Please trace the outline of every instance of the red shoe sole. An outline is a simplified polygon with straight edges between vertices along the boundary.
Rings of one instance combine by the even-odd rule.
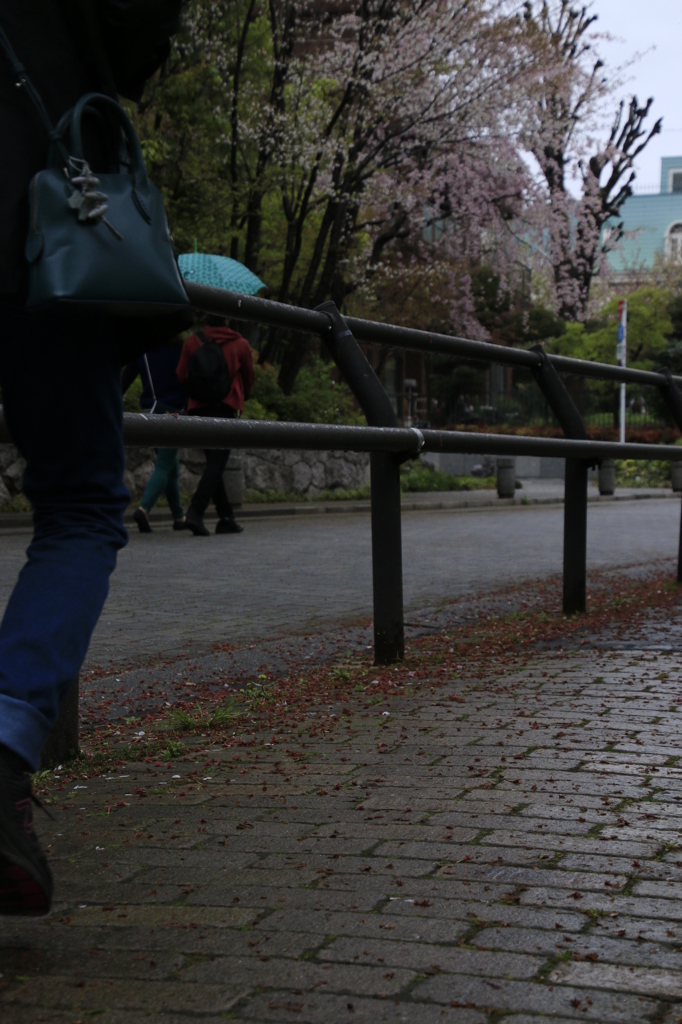
[[[0,915],[43,916],[49,912],[50,906],[47,896],[40,884],[26,871],[21,867],[15,864],[0,862]]]

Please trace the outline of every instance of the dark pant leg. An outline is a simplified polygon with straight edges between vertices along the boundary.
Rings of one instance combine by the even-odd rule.
[[[128,540],[122,517],[130,497],[123,484],[124,460],[119,358],[110,322],[106,318],[57,315],[31,319],[21,309],[0,305],[0,380],[9,430],[27,464],[24,476],[24,490],[34,510],[34,537],[0,627],[0,742],[22,756],[33,768],[38,767],[42,745],[56,717],[60,701],[79,672],[109,589],[109,577],[115,566],[117,552]]]
[[[205,449],[206,465],[192,500],[191,505],[200,515],[204,514],[210,502],[219,491],[221,486],[224,493],[224,486],[222,480],[222,474],[225,469],[229,456],[229,451],[220,449]],[[227,497],[225,493],[225,502],[227,502]]]
[[[209,504],[213,500],[220,518],[233,518],[233,509],[228,500],[224,485],[223,476],[231,450],[219,449],[209,449],[205,451],[206,461],[206,467],[191,502],[191,506],[202,516],[205,512]],[[221,402],[220,406],[193,410],[191,414],[214,417],[227,418],[237,418],[237,410]]]
[[[219,518],[234,518],[234,512],[228,497],[224,481],[224,471],[230,456],[230,450],[225,451],[225,463],[215,485],[212,497]]]

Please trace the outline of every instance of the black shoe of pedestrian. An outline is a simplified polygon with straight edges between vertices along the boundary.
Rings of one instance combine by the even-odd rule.
[[[187,529],[187,524],[185,519],[180,520],[174,520],[173,525],[173,531],[183,531]]]
[[[0,915],[42,916],[49,912],[52,900],[53,884],[51,872],[34,830],[32,815],[32,801],[37,802],[32,794],[30,775],[26,772],[17,771],[11,768],[0,751]]]
[[[216,534],[235,534],[243,532],[243,527],[232,518],[223,518],[218,520],[215,530]]]
[[[195,536],[210,536],[210,532],[204,524],[202,516],[190,508],[186,513],[185,522],[186,528],[190,530]]]
[[[148,517],[142,509],[138,507],[133,514],[133,519],[136,523],[140,532],[143,533],[149,533],[153,532],[152,528],[149,522]]]

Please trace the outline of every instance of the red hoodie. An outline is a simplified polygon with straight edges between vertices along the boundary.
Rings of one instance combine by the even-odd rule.
[[[204,327],[201,332],[207,337],[215,341],[220,345],[232,379],[232,387],[222,402],[231,406],[239,412],[243,410],[245,398],[250,396],[255,378],[250,346],[246,339],[234,330],[226,327]],[[180,382],[185,384],[187,380],[189,358],[202,343],[195,333],[184,342],[176,372]],[[207,407],[205,403],[201,403],[189,397],[188,409]]]

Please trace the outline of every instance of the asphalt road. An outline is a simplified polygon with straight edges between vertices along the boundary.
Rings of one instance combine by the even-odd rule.
[[[372,612],[370,523],[366,515],[328,515],[248,521],[243,535],[200,538],[158,529],[150,537],[132,533],[129,546],[121,553],[108,602],[91,644],[88,663],[99,664],[160,653],[169,655],[216,642],[249,642],[301,632],[312,633],[370,617]],[[562,571],[562,507],[532,506],[514,509],[410,512],[403,516],[403,556],[405,604],[408,615],[458,597],[482,593]],[[588,568],[614,568],[660,560],[676,558],[680,515],[678,501],[655,499],[590,506],[588,514]],[[26,533],[0,535],[0,604],[3,608],[23,560],[28,538]]]

